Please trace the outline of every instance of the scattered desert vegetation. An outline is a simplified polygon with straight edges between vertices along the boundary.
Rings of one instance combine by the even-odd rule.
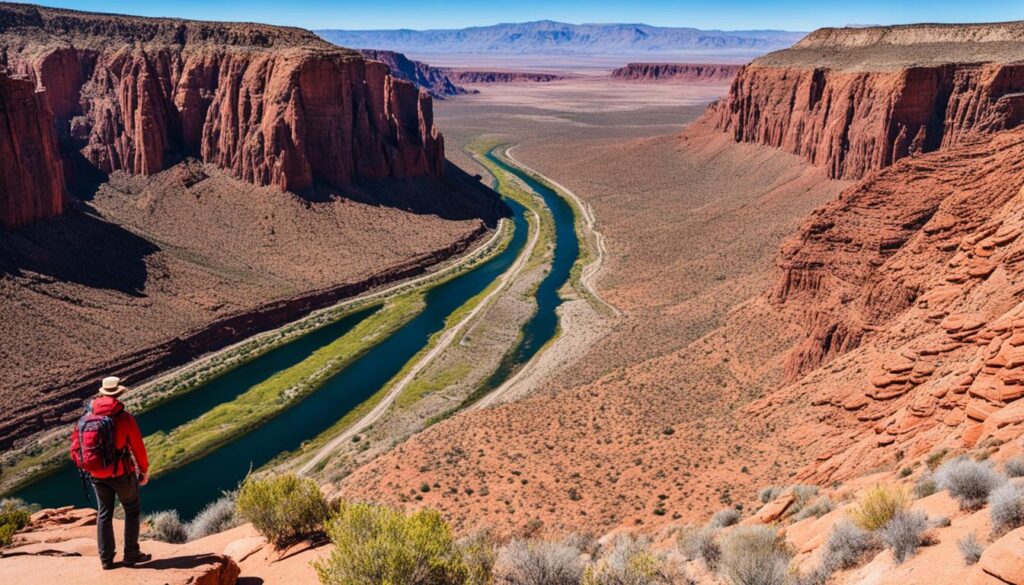
[[[144,521],[148,529],[147,536],[152,539],[170,543],[181,543],[195,540],[233,528],[239,524],[235,511],[235,493],[227,493],[221,497],[207,505],[194,519],[186,523],[181,521],[177,511],[161,511],[150,514],[145,517]]]

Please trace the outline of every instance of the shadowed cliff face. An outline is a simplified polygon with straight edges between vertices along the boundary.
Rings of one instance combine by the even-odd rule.
[[[367,60],[378,61],[387,65],[392,76],[408,81],[425,90],[434,98],[441,99],[451,96],[477,92],[455,85],[445,70],[433,67],[423,62],[409,59],[404,54],[393,51],[370,49],[360,49],[359,53]]]
[[[384,64],[365,61],[355,52],[330,46],[310,33],[296,29],[98,15],[33,7],[0,5],[0,60],[15,74],[33,81],[41,91],[60,139],[67,169],[78,158],[103,173],[153,174],[190,155],[221,166],[247,182],[290,190],[308,189],[317,180],[342,187],[360,180],[442,175],[444,159],[443,140],[433,124],[431,99],[408,83],[392,78]],[[19,196],[14,206],[29,204]]]
[[[34,85],[29,81],[12,79],[0,68],[0,180],[0,225],[7,227],[19,227],[39,219],[61,213],[64,202],[63,176],[51,116],[41,95],[35,92]]]

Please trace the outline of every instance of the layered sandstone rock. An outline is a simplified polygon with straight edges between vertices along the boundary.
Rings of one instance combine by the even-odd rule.
[[[27,80],[11,78],[0,68],[0,160],[4,161],[0,167],[0,227],[11,229],[26,225],[36,220],[61,213],[64,203],[64,185],[61,162],[51,116],[42,94],[36,92],[34,84]]]
[[[813,33],[793,48],[759,58],[740,71],[727,97],[710,108],[707,115],[714,126],[740,141],[760,143],[790,151],[828,170],[831,177],[856,179],[905,157],[962,143],[974,136],[1012,128],[1024,122],[1024,67],[1017,63],[1020,48],[1004,49],[1005,38],[1023,39],[1022,27],[1014,25],[989,25],[989,35],[957,36],[953,27],[889,27],[881,32],[861,29],[826,30]]]
[[[189,155],[214,163],[257,185],[273,185],[286,190],[303,190],[319,180],[339,187],[361,180],[442,175],[444,162],[443,139],[433,124],[431,99],[407,82],[392,78],[385,64],[365,61],[355,52],[334,47],[305,31],[257,25],[239,25],[99,15],[19,5],[0,5],[0,63],[34,82],[43,93],[65,150],[65,162],[69,169],[82,162],[104,173],[153,174]]]
[[[741,65],[718,64],[663,63],[630,63],[625,66],[612,71],[611,78],[628,81],[668,81],[691,82],[714,82],[721,83],[731,81],[736,75],[740,69]]]

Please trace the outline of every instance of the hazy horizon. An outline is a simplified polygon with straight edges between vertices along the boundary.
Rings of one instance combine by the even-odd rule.
[[[922,23],[979,23],[1024,20],[1024,3],[1005,0],[977,3],[943,0],[934,1],[910,0],[897,5],[885,0],[866,0],[857,3],[815,2],[808,0],[779,0],[772,3],[754,0],[722,0],[718,2],[655,0],[638,0],[632,3],[574,0],[555,4],[542,0],[525,0],[514,5],[489,5],[463,0],[434,1],[380,0],[374,3],[318,0],[295,0],[285,3],[268,0],[223,0],[214,4],[203,0],[184,0],[173,2],[129,0],[56,0],[42,5],[80,10],[149,16],[160,16],[207,20],[256,22],[321,30],[385,30],[400,29],[423,30],[455,29],[548,20],[573,24],[643,24],[661,27],[679,27],[726,31],[753,30],[809,31],[817,28]]]

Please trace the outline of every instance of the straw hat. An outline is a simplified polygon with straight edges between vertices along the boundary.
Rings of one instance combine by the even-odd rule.
[[[120,378],[112,376],[103,379],[101,388],[98,392],[102,395],[109,396],[116,396],[128,389],[125,387],[120,385]]]

